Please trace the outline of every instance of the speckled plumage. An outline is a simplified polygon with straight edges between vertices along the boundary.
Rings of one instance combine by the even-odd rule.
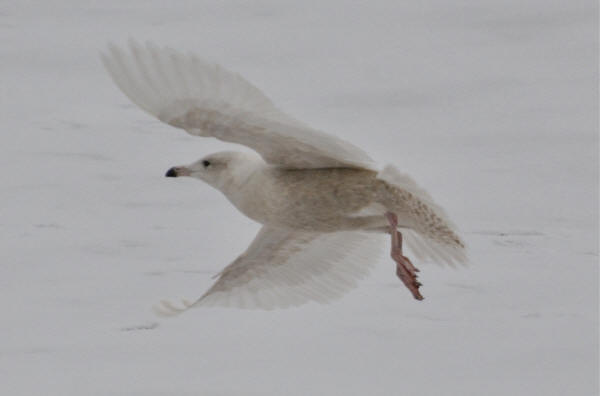
[[[416,269],[402,253],[402,237],[396,229],[401,228],[404,240],[418,257],[449,264],[465,262],[464,245],[441,207],[409,177],[390,165],[379,171],[374,162],[362,149],[340,139],[311,128],[281,112],[262,92],[238,75],[192,56],[149,44],[144,47],[132,42],[128,51],[112,46],[102,59],[113,80],[129,98],[143,109],[169,125],[183,129],[193,135],[211,137],[248,146],[259,154],[232,152],[214,153],[190,165],[171,168],[166,176],[191,176],[202,180],[221,191],[241,212],[264,226],[246,251],[220,273],[216,282],[202,297],[179,308],[165,301],[160,308],[163,314],[177,313],[194,306],[217,305],[264,308],[286,307],[311,301],[328,302],[355,286],[357,280],[366,274],[380,251],[381,234],[392,234],[392,256],[398,263],[398,275],[417,299],[421,299],[416,278]]]

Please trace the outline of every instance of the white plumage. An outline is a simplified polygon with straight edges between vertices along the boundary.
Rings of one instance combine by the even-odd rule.
[[[281,112],[262,92],[237,74],[231,72],[218,65],[205,62],[192,55],[186,56],[174,50],[158,48],[150,43],[144,48],[131,41],[130,52],[125,52],[114,46],[109,46],[109,53],[102,55],[103,62],[115,82],[133,102],[162,121],[185,130],[192,135],[214,137],[224,141],[246,145],[259,153],[269,163],[294,168],[317,168],[346,166],[374,168],[375,164],[364,151],[347,142],[313,129]]]
[[[173,167],[166,176],[192,176],[203,180],[220,190],[243,213],[264,225],[247,250],[221,272],[217,282],[195,302],[184,302],[181,308],[164,301],[158,310],[163,314],[174,314],[196,306],[232,306],[268,309],[299,305],[308,301],[329,302],[356,285],[357,280],[366,275],[381,251],[381,232],[389,232],[385,213],[395,213],[407,242],[418,257],[451,264],[466,262],[464,245],[441,207],[409,177],[390,165],[377,173],[374,161],[361,149],[340,139],[311,128],[280,111],[261,91],[238,75],[218,66],[168,48],[159,48],[151,44],[144,46],[131,42],[128,51],[111,45],[102,60],[116,84],[137,105],[162,121],[197,136],[214,137],[224,141],[246,145],[259,153],[262,159],[238,153],[217,153],[188,166]]]
[[[177,308],[165,300],[157,309],[160,313],[167,315],[187,309],[196,305],[213,306],[235,306],[243,308],[260,308],[264,309],[283,308],[300,305],[309,301],[326,303],[336,299],[357,285],[357,281],[367,275],[381,253],[382,243],[380,235],[358,232],[341,232],[322,234],[278,229],[264,226],[245,253],[241,255],[218,275],[219,279],[205,294],[193,303],[184,302],[184,308]]]

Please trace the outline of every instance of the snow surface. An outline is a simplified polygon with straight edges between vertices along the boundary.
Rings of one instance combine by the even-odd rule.
[[[7,1],[0,3],[0,54],[1,82],[0,296],[3,316],[0,326],[0,395],[598,395],[598,152],[597,3],[593,1],[491,0],[240,2],[65,1]],[[241,215],[216,191],[192,179],[164,179],[166,169],[231,145],[190,137],[153,119],[130,103],[111,82],[97,55],[109,40],[123,45],[129,36],[199,53],[240,73],[265,91],[280,107],[307,123],[354,142],[383,163],[392,162],[417,179],[452,216],[470,246],[471,268],[454,270],[420,262],[425,302],[415,302],[394,275],[393,262],[385,257],[359,288],[335,304],[269,312],[200,308],[168,321],[155,317],[150,308],[162,298],[199,296],[213,281],[209,278],[245,248],[259,227]]]

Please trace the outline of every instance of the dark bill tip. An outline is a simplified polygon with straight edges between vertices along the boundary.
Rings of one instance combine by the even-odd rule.
[[[175,167],[171,167],[166,173],[165,176],[168,177],[177,177],[177,173]]]

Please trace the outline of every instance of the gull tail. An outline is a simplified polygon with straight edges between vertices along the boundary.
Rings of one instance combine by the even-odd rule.
[[[419,259],[428,260],[453,266],[457,264],[467,264],[467,257],[465,244],[458,234],[457,228],[449,219],[444,209],[435,203],[432,197],[409,176],[401,172],[395,167],[388,165],[378,174],[378,178],[384,182],[384,195],[386,199],[385,206],[396,213],[400,219],[400,223],[408,227],[402,233],[408,246]]]

